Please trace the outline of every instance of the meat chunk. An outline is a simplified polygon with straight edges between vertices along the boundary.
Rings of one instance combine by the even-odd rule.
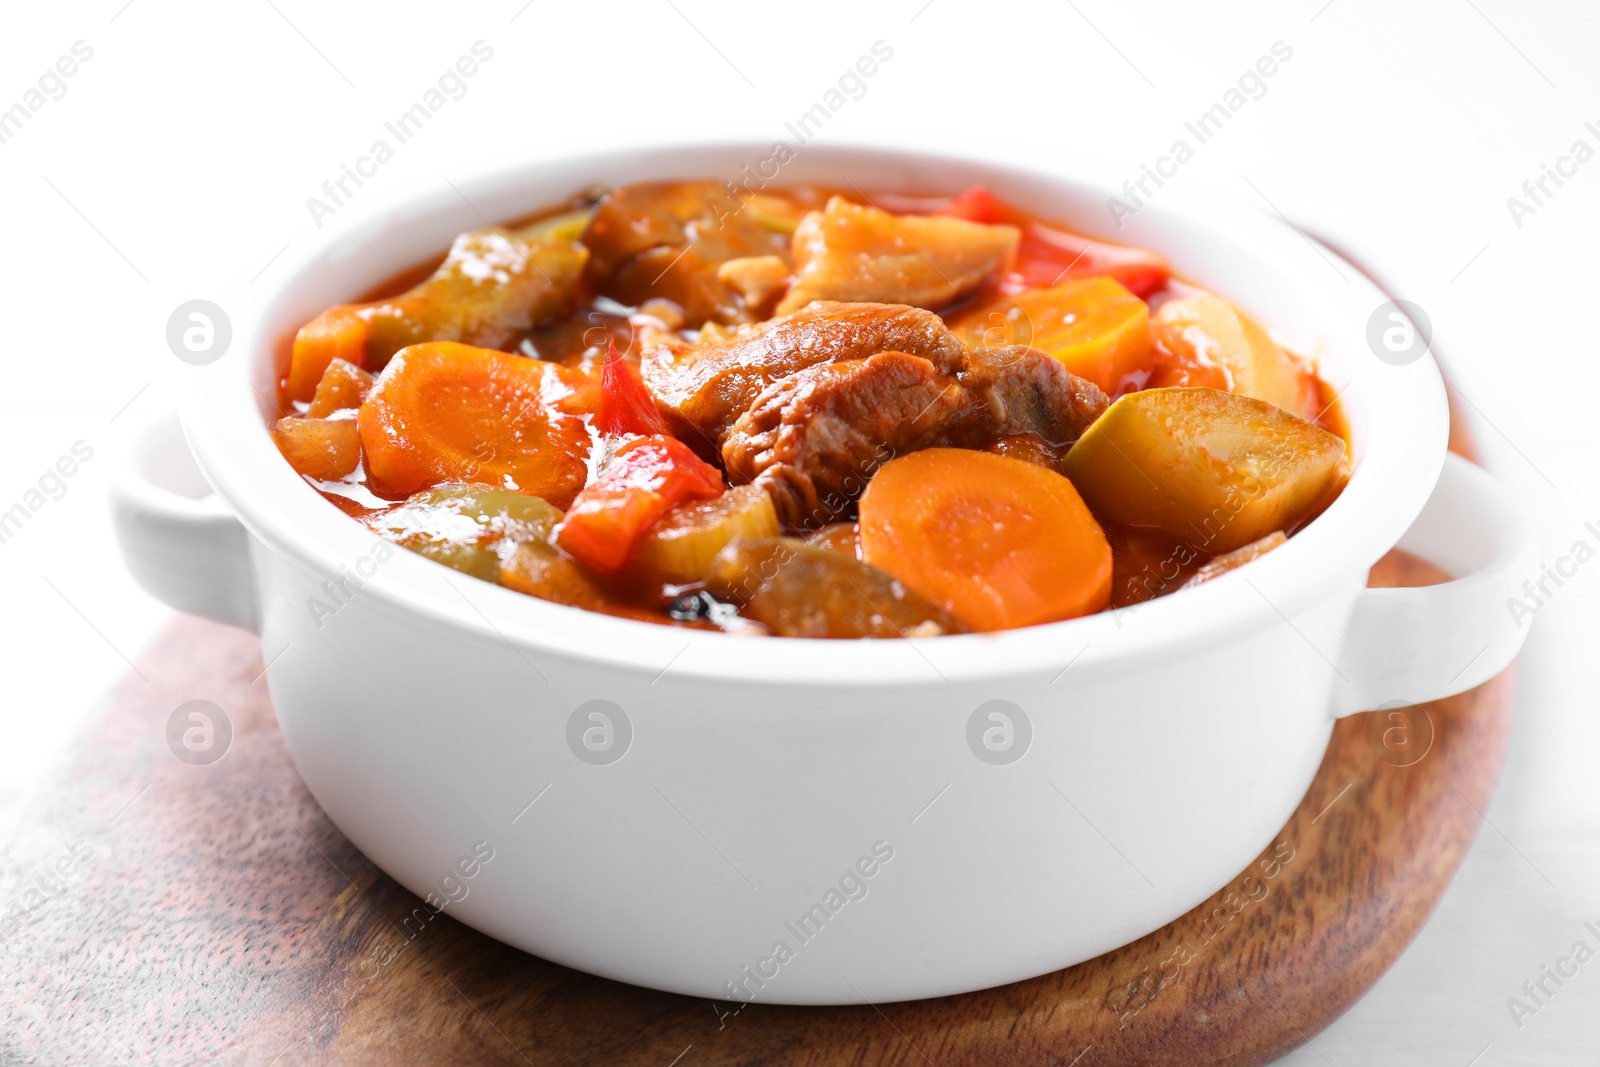
[[[772,497],[781,520],[791,528],[815,528],[846,513],[877,467],[897,455],[932,447],[988,448],[1000,440],[1026,435],[1059,449],[1076,439],[1107,406],[1107,398],[1095,385],[1072,375],[1053,358],[1028,348],[974,351],[966,366],[952,375],[925,359],[897,352],[805,368],[770,385],[737,421],[721,449],[731,481],[760,483]]]
[[[720,598],[742,605],[742,615],[761,622],[777,635],[816,638],[869,638],[920,637],[966,632],[966,625],[886,572],[847,555],[790,538],[752,538],[731,542],[713,561],[706,577],[708,589]]]
[[[722,450],[728,473],[733,482],[751,482],[770,471],[761,484],[769,490],[782,521],[791,528],[814,528],[842,514],[862,491],[873,470],[894,456],[938,444],[954,422],[960,421],[971,400],[952,376],[941,373],[928,359],[893,352],[808,368],[771,384],[737,421]]]
[[[736,419],[750,407],[760,393],[772,383],[808,367],[895,351],[925,358],[943,373],[956,373],[968,360],[967,350],[935,314],[901,304],[848,304],[823,302],[787,316],[745,328],[725,341],[695,346],[665,340],[646,348],[641,364],[642,375],[659,405],[672,416],[677,430],[686,440],[703,442],[716,452]]]
[[[734,484],[757,482],[770,491],[780,519],[791,528],[813,528],[847,512],[877,466],[898,454],[938,446],[985,449],[1004,437],[1028,434],[1056,450],[1070,445],[1107,405],[1105,394],[1044,353],[1022,346],[968,351],[935,314],[903,304],[818,302],[787,316],[743,329],[725,340],[695,346],[664,336],[647,345],[640,369],[659,407],[673,419],[675,430],[709,457],[720,456]]]
[[[614,189],[598,205],[581,241],[592,253],[587,276],[603,294],[633,306],[655,296],[671,300],[682,307],[689,327],[711,320],[726,323],[749,322],[755,317],[743,290],[718,273],[721,263],[742,258],[776,256],[786,264],[787,242],[783,235],[763,225],[756,212],[746,210],[740,198],[716,181],[638,183]]]
[[[1109,399],[1097,385],[1070,372],[1058,360],[1038,350],[1020,346],[972,350],[960,377],[962,384],[986,412],[978,440],[951,441],[961,447],[986,447],[998,437],[1028,433],[1041,437],[1046,444],[1060,449],[1071,444],[1109,407]]]
[[[759,315],[772,306],[786,286],[789,276],[789,263],[778,255],[765,255],[727,260],[717,268],[717,279],[739,294],[746,308]]]
[[[939,309],[977,291],[992,274],[1011,265],[1018,247],[1021,231],[1009,225],[986,225],[944,216],[897,216],[834,196],[823,211],[808,213],[793,236],[793,252],[798,278],[776,310],[781,314],[799,309],[814,300],[900,302],[928,309]]]

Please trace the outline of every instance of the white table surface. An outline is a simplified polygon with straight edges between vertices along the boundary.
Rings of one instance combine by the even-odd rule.
[[[1596,406],[1600,353],[1587,321],[1600,277],[1592,259],[1600,212],[1600,158],[1587,162],[1518,226],[1506,201],[1582,139],[1600,151],[1600,7],[1572,2],[1321,0],[1230,5],[967,2],[949,0],[791,5],[652,0],[634,5],[505,0],[469,5],[99,0],[14,8],[0,43],[0,110],[14,103],[79,40],[93,53],[0,149],[5,242],[0,271],[6,323],[0,403],[0,511],[13,504],[79,440],[95,454],[0,552],[1,816],[49,769],[169,613],[130,581],[111,545],[104,486],[121,430],[161,413],[187,370],[164,345],[165,320],[178,303],[198,297],[242,307],[272,275],[277,255],[317,233],[305,203],[479,39],[494,55],[329,225],[503,163],[646,139],[777,137],[878,40],[894,55],[825,126],[824,141],[931,146],[1050,166],[1088,152],[1137,174],[1279,40],[1294,54],[1172,181],[1214,185],[1299,215],[1359,249],[1430,316],[1453,378],[1470,400],[1490,467],[1513,485],[1540,526],[1547,559],[1564,553],[1600,515]],[[1600,952],[1600,921],[1600,564],[1579,571],[1538,614],[1523,660],[1517,724],[1505,776],[1463,870],[1417,941],[1369,995],[1287,1064],[1600,1064],[1600,960],[1589,962],[1518,1026],[1506,1002],[1581,939]]]

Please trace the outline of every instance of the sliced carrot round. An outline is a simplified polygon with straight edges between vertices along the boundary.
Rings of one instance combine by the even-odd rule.
[[[892,574],[975,629],[998,630],[1070,618],[1099,611],[1109,603],[1113,554],[1103,532],[1068,479],[1047,468],[990,453],[937,447],[891,460],[878,470],[859,502],[861,558]]]
[[[566,410],[575,395],[550,363],[452,342],[432,342],[404,348],[389,362],[359,410],[358,422],[370,489],[387,499],[401,499],[443,482],[480,482],[537,496],[564,510],[585,483],[590,439],[582,419]]]

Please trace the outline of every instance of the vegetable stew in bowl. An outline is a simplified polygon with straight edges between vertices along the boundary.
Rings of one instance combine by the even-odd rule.
[[[798,637],[928,636],[1029,626],[1126,606],[1211,579],[1278,547],[1338,496],[1350,472],[1346,436],[1329,388],[1240,306],[1177,279],[1156,253],[1095,241],[1011,207],[980,186],[953,196],[880,195],[810,186],[739,193],[713,181],[667,181],[588,192],[532,218],[459,235],[443,259],[411,269],[361,302],[329,308],[297,331],[272,434],[286,460],[328,499],[381,536],[456,570],[556,603],[663,624]]]

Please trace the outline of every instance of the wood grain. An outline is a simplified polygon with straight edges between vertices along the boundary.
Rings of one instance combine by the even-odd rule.
[[[577,973],[511,949],[429,911],[372,865],[325,819],[293,770],[265,696],[257,641],[238,632],[186,617],[170,627],[114,694],[93,730],[6,836],[0,876],[0,964],[9,981],[0,999],[0,1064],[64,1063],[381,1064],[918,1065],[1248,1065],[1264,1063],[1310,1040],[1371,986],[1411,940],[1439,899],[1472,840],[1503,760],[1511,714],[1511,674],[1398,720],[1356,716],[1340,721],[1314,784],[1272,847],[1217,896],[1162,930],[1088,963],[1033,980],[965,996],[902,1004],[827,1009],[729,1005],[642,990]],[[209,699],[227,710],[235,732],[227,758],[207,767],[186,766],[171,755],[164,734],[171,710],[189,699]],[[1394,553],[1374,570],[1374,584],[1425,584],[1441,577],[1422,562]]]

